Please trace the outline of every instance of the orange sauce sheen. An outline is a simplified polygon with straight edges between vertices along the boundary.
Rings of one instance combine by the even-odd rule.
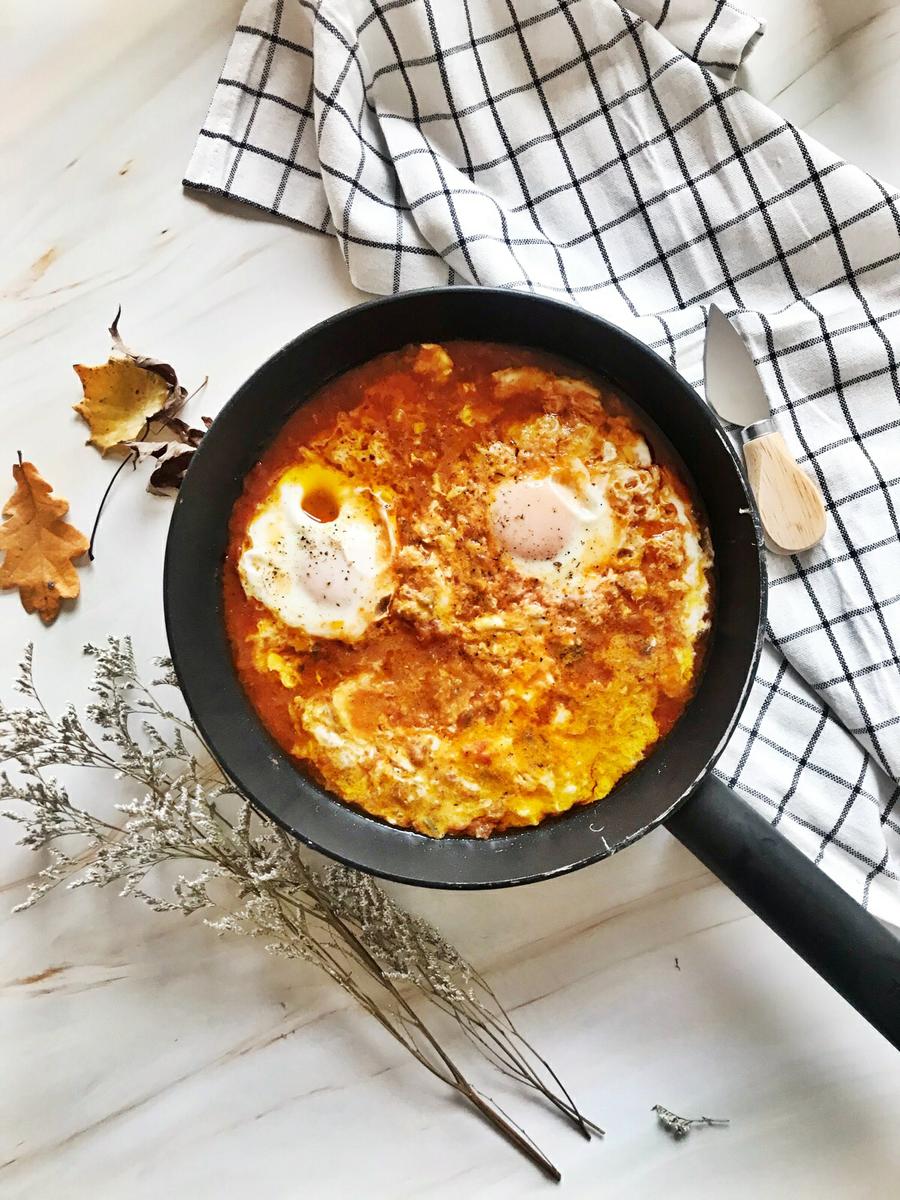
[[[489,529],[489,488],[521,462],[534,476],[568,480],[574,456],[557,457],[552,446],[583,445],[599,464],[603,444],[629,455],[641,429],[618,395],[593,379],[600,398],[524,387],[500,396],[493,372],[528,365],[565,377],[585,375],[538,351],[488,343],[448,342],[452,374],[422,371],[419,346],[386,354],[333,380],[290,418],[249,474],[232,513],[224,575],[224,613],[237,673],[256,711],[282,748],[335,793],[386,820],[439,836],[450,833],[486,836],[601,797],[671,729],[694,690],[708,621],[695,636],[685,636],[681,604],[687,561],[676,545],[679,519],[674,494],[703,538],[691,491],[675,466],[650,439],[655,462],[641,474],[656,487],[652,503],[623,491],[612,499],[628,515],[627,538],[602,569],[606,582],[590,606],[515,573],[503,559]],[[288,630],[244,591],[238,569],[251,522],[284,472],[310,451],[346,472],[355,482],[387,495],[397,548],[396,587],[388,612],[353,643]],[[354,688],[342,710],[353,745],[380,747],[380,757],[346,771],[313,740],[309,714],[332,705],[336,689],[349,680],[371,680]],[[305,494],[302,507],[319,522],[334,520],[338,503],[326,489]],[[562,432],[553,444],[519,438],[517,429],[543,419]],[[260,654],[259,630],[263,622],[275,628],[281,673]],[[486,468],[485,447],[512,447],[502,466]],[[440,568],[446,583],[441,617],[431,582]],[[474,634],[486,613],[501,623],[498,633]]]

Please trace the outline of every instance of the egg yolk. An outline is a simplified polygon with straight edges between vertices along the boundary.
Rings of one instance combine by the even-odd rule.
[[[564,503],[558,489],[548,479],[538,480],[516,480],[499,488],[491,512],[494,530],[502,546],[510,553],[525,560],[552,560],[569,544],[576,530],[577,519],[571,508]]]
[[[336,520],[340,512],[341,505],[338,498],[331,489],[322,486],[318,486],[304,493],[302,500],[302,507],[305,512],[321,523],[330,523]]]

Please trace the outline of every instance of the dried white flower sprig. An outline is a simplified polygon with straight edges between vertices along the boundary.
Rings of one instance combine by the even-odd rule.
[[[650,1110],[657,1114],[659,1125],[676,1140],[681,1140],[688,1136],[694,1127],[708,1126],[713,1127],[727,1127],[730,1123],[728,1119],[707,1117],[687,1118],[678,1115],[661,1105],[657,1104]]]
[[[21,844],[47,852],[51,861],[32,881],[24,910],[61,884],[70,887],[119,885],[123,896],[135,896],[159,912],[206,910],[208,924],[217,931],[264,938],[270,951],[319,966],[426,1069],[454,1090],[547,1175],[558,1181],[559,1171],[522,1129],[473,1085],[411,1001],[417,996],[425,1007],[455,1022],[473,1050],[501,1073],[542,1096],[586,1138],[604,1131],[584,1117],[550,1066],[522,1036],[486,981],[429,923],[403,910],[367,875],[338,865],[317,869],[303,858],[297,841],[255,810],[207,757],[194,727],[158,700],[157,688],[178,685],[169,660],[157,660],[163,676],[148,687],[139,678],[130,639],[110,639],[104,648],[84,647],[94,659],[93,699],[83,719],[72,705],[56,719],[45,707],[34,685],[31,646],[27,649],[15,684],[28,705],[14,710],[0,706],[0,761],[17,764],[16,780],[0,774],[0,800],[17,806],[4,814],[24,826]],[[72,766],[106,769],[138,785],[141,797],[119,808],[126,819],[118,826],[72,803],[65,788],[47,771]],[[165,894],[153,885],[153,874],[164,862],[190,865]]]

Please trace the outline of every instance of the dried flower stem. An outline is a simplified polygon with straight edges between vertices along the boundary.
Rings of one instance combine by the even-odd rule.
[[[538,1093],[586,1138],[603,1130],[582,1115],[554,1071],[521,1034],[489,985],[430,924],[400,908],[369,876],[342,866],[314,867],[303,858],[296,841],[253,808],[205,757],[194,726],[159,701],[157,686],[177,685],[168,660],[159,660],[165,676],[149,688],[139,679],[129,639],[109,639],[105,648],[84,648],[97,662],[86,721],[71,706],[58,718],[51,717],[34,686],[30,646],[20,667],[16,688],[28,699],[27,708],[0,708],[0,760],[17,765],[19,781],[0,774],[0,798],[19,806],[5,814],[23,825],[21,844],[48,851],[51,860],[30,885],[29,896],[18,908],[27,908],[56,887],[121,885],[121,894],[138,897],[156,911],[207,912],[207,923],[218,931],[265,938],[271,952],[314,963],[350,995],[413,1058],[475,1108],[486,1121],[554,1181],[560,1172],[521,1128],[473,1084],[405,993],[405,988],[455,1022],[479,1057],[505,1076]],[[141,786],[143,795],[118,809],[126,816],[120,827],[72,803],[64,787],[46,772],[61,765],[107,769]],[[167,896],[147,888],[147,880],[162,863],[196,863],[198,875],[180,875]],[[76,855],[61,845],[74,836],[83,842]]]
[[[688,1118],[682,1117],[661,1105],[657,1104],[650,1110],[656,1113],[660,1126],[676,1140],[681,1140],[686,1137],[695,1126],[727,1127],[730,1123],[728,1119],[704,1117]]]

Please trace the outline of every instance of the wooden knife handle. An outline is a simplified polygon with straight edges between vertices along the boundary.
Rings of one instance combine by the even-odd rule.
[[[826,513],[820,490],[795,462],[780,432],[772,431],[746,440],[743,447],[749,482],[757,503],[760,519],[771,550],[787,555],[809,550],[822,540],[826,527]]]

